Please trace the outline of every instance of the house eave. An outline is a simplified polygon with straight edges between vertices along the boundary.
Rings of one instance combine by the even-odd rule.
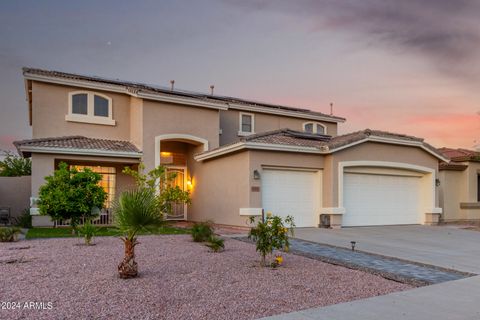
[[[342,123],[346,121],[345,119],[341,118],[335,118],[326,116],[316,115],[294,111],[285,110],[261,107],[233,103],[229,103],[229,109],[239,110],[244,111],[248,111],[260,113],[280,115],[297,118],[311,120],[321,121],[333,123]]]
[[[129,90],[127,86],[92,82],[72,79],[63,79],[55,77],[46,76],[28,73],[24,73],[24,79],[29,80],[71,86],[100,90],[125,94],[130,96],[152,100],[173,103],[188,105],[198,107],[208,108],[220,110],[227,110],[228,106],[224,104],[221,104],[184,98],[155,94],[147,93],[139,91]]]
[[[93,149],[64,148],[33,147],[24,146],[20,146],[18,149],[22,154],[27,153],[32,153],[55,154],[73,155],[92,156],[119,157],[124,158],[129,158],[140,159],[143,155],[142,153],[132,152],[126,152],[105,150]]]
[[[441,156],[428,148],[421,141],[408,141],[388,138],[380,137],[370,137],[347,144],[336,148],[328,149],[329,148],[322,149],[314,147],[309,147],[290,145],[269,144],[265,143],[245,142],[241,142],[225,147],[200,154],[194,157],[196,161],[203,161],[209,159],[214,158],[244,149],[288,152],[305,153],[325,155],[330,154],[367,142],[373,142],[390,144],[394,145],[411,146],[420,148],[437,158],[448,163],[450,159]]]

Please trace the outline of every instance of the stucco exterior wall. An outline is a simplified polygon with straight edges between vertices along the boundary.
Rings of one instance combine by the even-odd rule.
[[[219,114],[218,110],[185,106],[174,104],[143,100],[143,160],[147,169],[155,167],[155,137],[166,134],[186,134],[198,137],[208,141],[210,150],[219,146]]]
[[[143,150],[143,99],[138,98],[134,97],[130,97],[130,140],[139,150]]]
[[[287,128],[294,130],[301,131],[303,130],[303,123],[312,121],[304,119],[261,113],[254,113],[254,129],[255,133],[259,133],[278,129]],[[239,138],[238,134],[239,128],[239,114],[243,111],[234,110],[220,111],[220,128],[222,129],[222,133],[220,137],[220,144],[222,145],[237,141]],[[327,135],[337,136],[337,124],[333,123],[318,121],[314,121],[321,123],[327,127]],[[254,112],[245,112],[249,114]]]
[[[86,89],[39,82],[34,81],[32,85],[33,104],[32,105],[32,138],[54,137],[78,135],[94,138],[101,138],[117,140],[130,140],[130,97],[126,95],[98,90],[87,90],[101,93],[108,96],[112,99],[112,108],[113,118],[116,122],[115,126],[66,121],[65,117],[68,113],[69,104],[68,97],[68,92],[79,91],[83,91]]]
[[[10,213],[11,217],[17,217],[21,215],[24,210],[30,208],[31,182],[31,176],[23,176],[21,177],[0,177],[0,207],[6,207],[10,208]]]
[[[468,166],[466,170],[461,171],[441,170],[439,174],[440,182],[440,202],[444,209],[444,214],[443,218],[444,222],[461,221],[480,220],[480,205],[477,198],[477,176],[480,172],[480,163],[472,162],[465,162]]]
[[[192,204],[188,210],[188,220],[197,221],[211,220],[215,223],[228,225],[247,226],[248,217],[239,215],[239,208],[245,208],[249,207],[249,193],[250,189],[249,172],[249,154],[246,152],[242,152],[226,157],[218,158],[212,161],[198,162],[191,167],[191,171],[193,187],[192,194]]]

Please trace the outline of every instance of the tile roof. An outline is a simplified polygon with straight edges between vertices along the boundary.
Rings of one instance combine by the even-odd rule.
[[[427,149],[440,158],[444,158],[442,154],[435,148],[429,144],[425,143],[423,139],[412,136],[377,130],[368,129],[334,137],[326,135],[320,135],[285,129],[281,129],[273,131],[247,136],[240,139],[240,142],[281,145],[314,148],[320,151],[335,151],[339,148],[348,146],[355,143],[366,139],[370,137],[384,138],[396,140],[402,140],[406,142],[415,142]],[[216,150],[225,149],[237,143],[219,147]],[[210,150],[201,154],[211,153],[214,150]],[[390,141],[384,141],[388,143]]]
[[[262,108],[266,110],[276,110],[293,112],[300,115],[324,117],[335,122],[342,122],[346,120],[344,118],[306,109],[268,103],[226,96],[214,95],[176,89],[172,91],[170,88],[142,83],[94,76],[83,75],[63,72],[33,68],[23,67],[23,75],[32,74],[42,76],[96,83],[121,86],[130,91],[136,92],[140,91],[146,93],[150,93],[170,96],[174,96],[224,104],[226,106],[233,104]]]
[[[450,159],[454,162],[475,161],[480,161],[480,151],[476,151],[465,149],[460,148],[456,149],[443,147],[443,148],[438,149],[444,156]]]
[[[34,139],[17,141],[13,142],[20,154],[24,154],[24,156],[29,156],[32,148],[39,149],[50,149],[69,150],[102,151],[110,152],[127,153],[141,155],[141,151],[133,144],[127,141],[90,138],[82,136],[67,136],[63,137],[57,137]]]

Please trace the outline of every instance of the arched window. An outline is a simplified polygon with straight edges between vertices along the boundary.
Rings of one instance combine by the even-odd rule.
[[[326,126],[320,123],[314,122],[307,122],[303,124],[303,131],[308,133],[317,134],[327,134],[327,130]]]
[[[68,96],[69,102],[69,109],[66,117],[66,121],[81,122],[109,125],[115,125],[115,120],[113,120],[112,107],[112,99],[105,95],[98,93],[87,91],[76,91],[74,92],[70,92]]]

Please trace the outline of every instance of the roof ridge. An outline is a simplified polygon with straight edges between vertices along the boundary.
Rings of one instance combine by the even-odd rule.
[[[130,81],[112,78],[67,72],[29,67],[23,67],[22,69],[24,76],[29,73],[46,76],[64,78],[71,78],[82,81],[101,82],[126,87],[128,91],[129,88],[137,89],[169,95],[182,96],[206,101],[210,101],[218,103],[222,103],[228,106],[230,103],[243,104],[263,108],[290,111],[300,114],[325,117],[332,120],[345,121],[346,119],[342,117],[327,114],[322,112],[316,111],[306,108],[302,108],[266,102],[262,102],[249,99],[228,96],[214,95],[193,91],[177,89],[173,90],[173,91],[166,87],[138,82],[134,82]]]

